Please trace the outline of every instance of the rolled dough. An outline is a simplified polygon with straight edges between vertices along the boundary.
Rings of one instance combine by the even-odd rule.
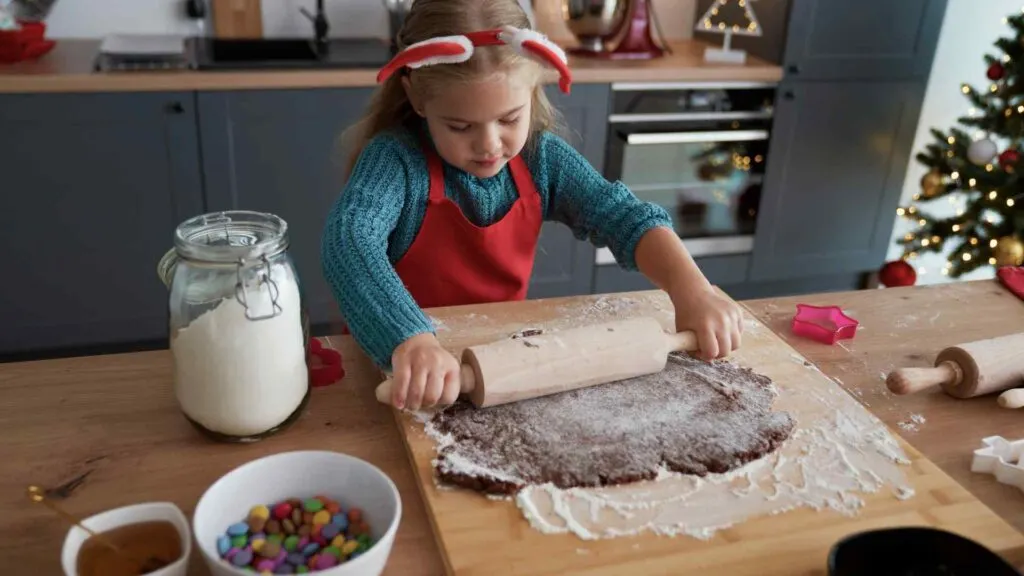
[[[682,354],[672,354],[664,372],[514,403],[478,409],[463,401],[434,414],[429,421],[432,428],[453,440],[440,449],[434,470],[440,482],[495,495],[512,495],[528,485],[551,484],[559,488],[608,486],[655,478],[662,469],[699,476],[727,472],[773,452],[790,437],[796,423],[789,413],[771,411],[778,392],[768,377],[723,360],[708,363]]]

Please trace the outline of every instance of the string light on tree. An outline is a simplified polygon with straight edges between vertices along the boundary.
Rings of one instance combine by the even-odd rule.
[[[908,205],[898,207],[897,214],[908,221],[910,232],[896,239],[903,250],[903,260],[910,260],[924,253],[942,253],[948,262],[940,268],[941,274],[956,278],[985,266],[1020,266],[1024,259],[1024,181],[1019,180],[1024,142],[1024,99],[1020,87],[1024,85],[1024,68],[1017,65],[1024,57],[1024,15],[1024,11],[1006,17],[1011,35],[994,41],[997,53],[984,56],[984,74],[990,83],[979,88],[966,83],[961,84],[960,90],[968,105],[968,111],[950,129],[930,129],[933,139],[914,158],[928,169],[920,181],[920,190]],[[890,282],[901,282],[909,279],[905,268],[889,262],[884,269]],[[942,202],[938,210],[932,210],[932,203]]]

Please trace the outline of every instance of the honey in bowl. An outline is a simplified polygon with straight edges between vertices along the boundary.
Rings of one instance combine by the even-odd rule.
[[[167,566],[178,560],[183,553],[183,547],[178,530],[174,524],[161,520],[129,524],[99,533],[109,542],[113,543],[122,553],[119,553],[94,536],[90,536],[82,545],[77,556],[76,568],[79,576],[138,576],[151,573]]]

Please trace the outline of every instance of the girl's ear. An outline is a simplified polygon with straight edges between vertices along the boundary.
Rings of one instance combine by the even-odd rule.
[[[402,85],[405,92],[406,96],[417,115],[424,117],[420,100],[418,96],[412,88],[410,79],[408,75],[403,75],[401,78]]]

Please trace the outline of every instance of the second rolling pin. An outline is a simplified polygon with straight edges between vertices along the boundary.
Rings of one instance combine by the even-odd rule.
[[[463,352],[460,376],[460,389],[476,407],[491,406],[664,371],[670,352],[697,350],[697,341],[694,332],[666,333],[657,319],[644,317],[514,338],[466,348]],[[377,386],[376,397],[382,403],[391,404],[391,379]]]
[[[996,338],[976,341],[946,348],[939,352],[932,368],[901,368],[889,374],[886,381],[888,389],[896,394],[908,394],[939,386],[949,395],[959,398],[970,398],[1021,386],[1024,378],[1024,332]]]

